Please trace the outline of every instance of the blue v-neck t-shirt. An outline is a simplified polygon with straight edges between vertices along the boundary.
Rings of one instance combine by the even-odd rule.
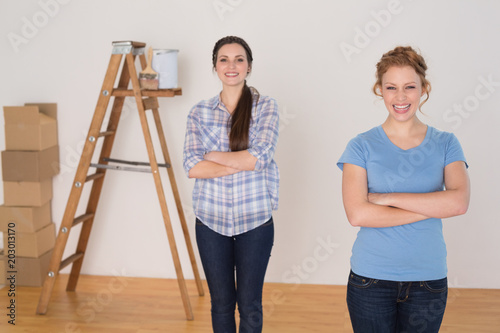
[[[367,170],[368,193],[426,193],[444,190],[444,167],[454,161],[466,161],[460,144],[454,134],[438,130],[428,125],[425,138],[419,146],[406,150],[400,148],[391,142],[381,125],[358,135],[349,142],[337,165],[342,171],[344,163],[354,164]],[[413,223],[394,227],[377,228],[361,227],[352,249],[351,268],[356,274],[376,279],[396,281],[422,281],[440,279],[447,276],[446,247],[443,236],[441,219],[430,218]]]

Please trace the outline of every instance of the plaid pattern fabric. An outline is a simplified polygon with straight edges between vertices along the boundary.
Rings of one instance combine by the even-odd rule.
[[[263,224],[271,218],[272,213],[278,206],[279,182],[279,170],[273,158],[278,139],[279,125],[278,107],[275,100],[266,96],[260,96],[257,103],[252,110],[252,119],[249,132],[249,145],[248,152],[257,158],[254,171],[242,171],[235,174],[222,177],[206,179],[196,179],[193,191],[193,205],[195,216],[211,229],[225,236],[237,235],[253,229]],[[192,167],[203,160],[203,155],[211,151],[230,151],[229,146],[230,115],[219,96],[203,101],[194,106],[188,116],[183,158],[183,165],[187,175]]]

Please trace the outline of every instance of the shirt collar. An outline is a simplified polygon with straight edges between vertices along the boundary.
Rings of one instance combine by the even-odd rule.
[[[217,108],[219,108],[222,110],[226,110],[226,108],[223,104],[221,100],[220,93],[219,93],[211,99],[209,104],[210,104],[211,109],[214,110]],[[251,86],[251,91],[254,98],[254,100],[257,95],[258,97],[258,94]]]
[[[218,108],[222,108],[222,102],[220,96],[220,92],[219,94],[210,99],[208,104],[209,104],[210,109],[214,110]]]
[[[227,110],[223,103],[222,102],[220,95],[220,92],[219,94],[215,96],[211,99],[209,104],[211,109],[214,110],[219,109],[219,110],[227,112]]]

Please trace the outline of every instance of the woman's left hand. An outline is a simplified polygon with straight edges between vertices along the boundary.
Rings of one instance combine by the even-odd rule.
[[[205,159],[203,160],[212,161],[213,163],[212,155],[213,157],[213,152],[209,152],[205,154],[204,154],[203,158]]]

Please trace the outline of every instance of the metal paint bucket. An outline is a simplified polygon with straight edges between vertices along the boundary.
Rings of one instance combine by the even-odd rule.
[[[172,89],[178,87],[178,66],[177,62],[178,54],[179,50],[173,49],[154,49],[153,52],[152,67],[159,75],[159,89]]]

